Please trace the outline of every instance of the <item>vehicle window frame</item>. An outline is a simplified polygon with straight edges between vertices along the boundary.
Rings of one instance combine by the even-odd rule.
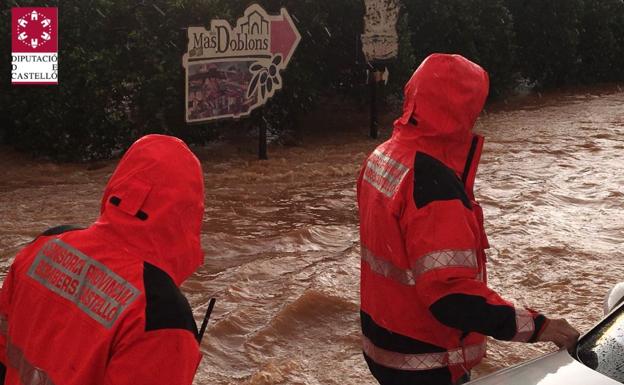
[[[600,334],[604,335],[604,329],[611,326],[609,325],[617,318],[624,316],[624,299],[621,299],[611,312],[607,315],[597,324],[580,338],[574,350],[574,357],[577,361],[585,366],[614,380],[615,381],[622,382],[617,379],[614,379],[608,375],[600,372],[597,368],[592,367],[591,363],[588,363],[583,361],[581,349],[585,343],[590,339],[595,339],[597,342],[596,334]]]

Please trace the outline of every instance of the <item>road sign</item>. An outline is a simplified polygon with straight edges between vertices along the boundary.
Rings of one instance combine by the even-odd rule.
[[[183,58],[183,65],[186,70],[186,122],[196,123],[229,118],[238,118],[247,116],[255,109],[265,104],[283,85],[281,73],[288,65],[301,39],[300,35],[287,10],[282,7],[280,15],[269,15],[260,5],[254,4],[249,7],[233,28],[226,20],[212,20],[209,31],[202,27],[188,27],[188,51]]]
[[[367,61],[371,63],[390,60],[397,57],[399,47],[396,27],[399,13],[399,6],[397,0],[364,0],[366,11],[364,23],[364,33],[361,38],[363,50]]]

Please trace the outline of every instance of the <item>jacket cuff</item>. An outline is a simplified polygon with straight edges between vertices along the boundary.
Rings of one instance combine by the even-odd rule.
[[[539,338],[548,325],[550,321],[545,316],[538,313],[536,313],[534,318],[535,330],[528,342],[531,343],[537,342]]]
[[[532,309],[516,307],[515,309],[516,333],[510,341],[521,342],[535,342],[541,333],[544,326],[545,317]]]

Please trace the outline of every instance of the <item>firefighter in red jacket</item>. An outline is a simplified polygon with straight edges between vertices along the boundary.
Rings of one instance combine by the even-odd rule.
[[[535,311],[512,305],[487,286],[485,250],[489,245],[484,231],[482,211],[473,194],[473,187],[484,138],[472,133],[472,128],[486,101],[489,87],[488,75],[481,67],[458,55],[434,54],[425,60],[406,85],[403,115],[396,121],[392,138],[378,147],[365,162],[358,181],[361,247],[361,320],[364,356],[372,373],[382,385],[450,385],[468,381],[470,370],[485,356],[487,335],[502,340],[525,342],[552,341],[560,347],[571,348],[578,338],[578,332],[564,320],[549,319]]]
[[[203,174],[198,160],[181,140],[167,136],[151,135],[137,141],[124,156],[107,185],[101,204],[101,215],[87,230],[64,226],[46,231],[17,255],[4,282],[0,297],[0,383],[16,385],[191,385],[200,360],[196,324],[188,302],[179,290],[179,285],[203,263],[203,253],[200,246],[200,232],[204,208]]]

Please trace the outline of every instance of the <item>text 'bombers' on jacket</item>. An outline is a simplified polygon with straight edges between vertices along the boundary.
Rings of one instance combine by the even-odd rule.
[[[88,228],[60,227],[45,232],[18,254],[4,282],[0,298],[0,361],[5,372],[4,384],[37,385],[191,385],[200,359],[196,325],[189,304],[179,289],[180,284],[203,263],[200,235],[204,206],[204,184],[200,163],[180,139],[159,135],[151,135],[138,140],[123,157],[105,189],[99,219]]]
[[[489,248],[483,225],[483,213],[473,194],[473,187],[484,139],[471,131],[485,103],[489,87],[488,74],[479,66],[458,55],[434,54],[425,60],[406,85],[403,115],[396,121],[392,138],[378,147],[365,161],[358,182],[358,201],[360,217],[361,257],[361,316],[364,355],[374,376],[384,385],[416,383],[449,384],[456,382],[482,359],[486,350],[486,334],[498,339],[531,342],[536,339],[546,318],[530,309],[516,308],[487,287],[485,248]]]

